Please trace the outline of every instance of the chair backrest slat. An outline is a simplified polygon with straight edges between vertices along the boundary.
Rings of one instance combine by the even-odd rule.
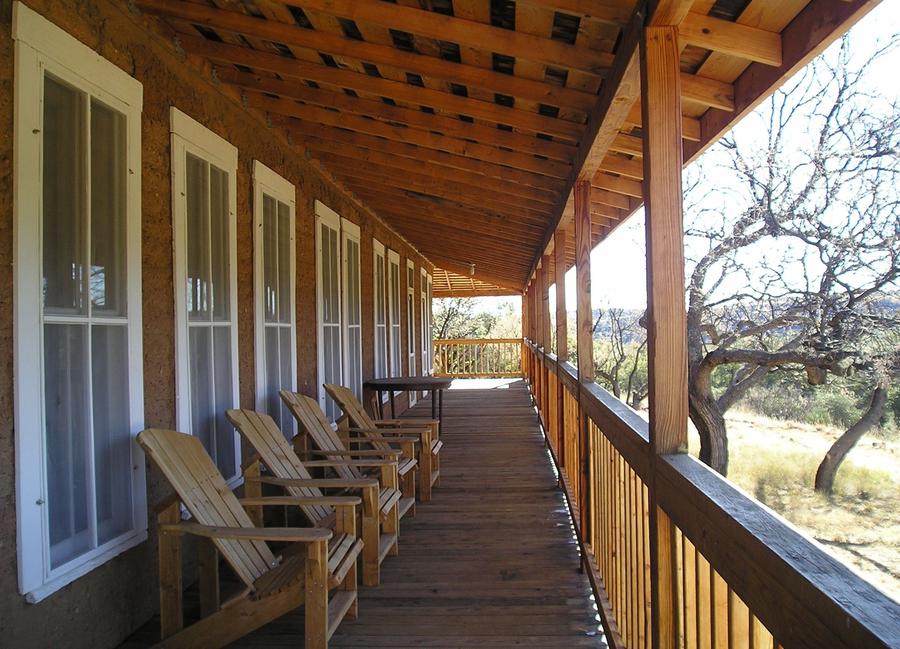
[[[332,428],[316,400],[305,395],[287,390],[281,390],[280,396],[298,422],[301,431],[309,435],[316,447],[323,451],[343,451],[348,450],[336,432]],[[362,477],[362,473],[357,467],[345,466],[336,466],[335,471],[343,479],[356,479]],[[345,456],[335,456],[334,459],[351,459]]]
[[[138,442],[166,477],[196,522],[204,525],[228,527],[255,527],[198,438],[170,430],[148,429],[138,435]],[[214,539],[215,545],[243,582],[250,586],[277,563],[275,557],[264,541]]]
[[[371,433],[363,433],[369,436],[378,436],[375,423],[350,389],[336,384],[324,384],[326,391],[336,402],[354,426],[371,431]],[[372,447],[378,450],[392,450],[390,444],[382,441],[371,441]]]
[[[285,479],[311,479],[312,476],[297,456],[271,416],[250,410],[233,409],[226,412],[226,416],[229,420],[260,456],[262,461],[275,477]],[[305,505],[301,508],[312,523],[316,523],[332,515],[332,508],[320,505]],[[288,494],[297,497],[320,497],[324,494],[319,488],[290,486],[285,488]]]

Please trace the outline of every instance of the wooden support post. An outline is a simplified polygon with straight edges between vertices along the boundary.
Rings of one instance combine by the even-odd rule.
[[[567,330],[567,319],[565,285],[566,258],[565,254],[567,233],[565,229],[560,228],[555,234],[554,241],[556,300],[556,336],[557,340],[556,351],[558,359],[563,362],[568,359]]]
[[[577,331],[576,340],[578,377],[581,382],[594,382],[594,373],[592,351],[592,331],[593,321],[591,299],[590,255],[591,251],[591,228],[590,201],[591,185],[589,180],[580,180],[574,185],[576,256],[576,309]]]
[[[574,194],[576,254],[576,333],[577,363],[579,383],[594,383],[593,353],[593,318],[591,298],[591,217],[590,213],[591,193],[591,184],[589,179],[576,182],[573,189]],[[579,405],[578,426],[578,442],[582,462],[578,476],[579,484],[579,498],[580,526],[582,538],[590,538],[590,513],[585,501],[588,484],[588,437],[589,429],[586,415]]]
[[[548,254],[542,257],[541,288],[541,320],[540,322],[542,330],[541,335],[546,353],[552,351],[552,344],[550,313],[549,289],[552,283],[551,262],[551,258]]]
[[[671,26],[645,27],[641,45],[644,194],[646,221],[650,435],[651,451],[655,456],[686,452],[688,407],[682,199],[682,141],[678,29]],[[650,484],[652,643],[654,649],[673,649],[678,646],[677,571],[673,523],[657,504],[655,484]]]

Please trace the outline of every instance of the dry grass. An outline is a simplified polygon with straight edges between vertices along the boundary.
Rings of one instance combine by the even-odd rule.
[[[834,496],[830,499],[815,493],[812,488],[815,472],[821,459],[840,431],[831,427],[776,420],[741,411],[728,413],[730,460],[729,479],[806,532],[888,594],[900,601],[900,440],[889,441],[872,437],[864,438],[846,459],[837,476]],[[699,449],[699,439],[692,433],[691,452]]]

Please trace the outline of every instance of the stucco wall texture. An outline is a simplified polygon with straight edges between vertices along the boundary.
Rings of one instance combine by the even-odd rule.
[[[123,0],[25,0],[29,6],[143,83],[142,150],[142,240],[145,422],[148,427],[175,427],[175,385],[173,244],[170,186],[169,108],[175,106],[238,147],[237,230],[240,406],[254,406],[252,187],[251,164],[256,158],[296,185],[297,193],[297,300],[298,388],[308,394],[316,393],[316,342],[314,200],[319,200],[361,227],[363,307],[364,377],[373,374],[373,237],[401,254],[401,306],[403,371],[407,371],[405,288],[406,259],[412,259],[416,267],[416,346],[421,349],[418,315],[419,267],[433,267],[398,235],[366,211],[280,134],[268,127],[261,116],[249,112],[196,61],[186,61],[171,42],[160,36],[151,18],[133,13]],[[154,614],[158,602],[154,505],[171,491],[154,467],[148,469],[149,540],[111,560],[37,604],[28,604],[18,591],[16,541],[13,343],[13,177],[14,61],[11,34],[12,0],[0,0],[0,411],[7,414],[0,419],[0,589],[0,647],[113,647]]]

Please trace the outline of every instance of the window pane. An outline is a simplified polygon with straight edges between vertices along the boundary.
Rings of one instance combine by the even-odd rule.
[[[329,316],[325,321],[331,323],[340,323],[340,305],[339,270],[338,272],[339,257],[338,234],[336,230],[328,230],[329,249],[326,257],[328,268],[326,275],[329,277],[329,291],[326,295],[326,300],[329,306],[328,309]]]
[[[91,247],[90,294],[94,312],[104,315],[126,315],[125,237],[126,207],[126,135],[124,115],[109,108],[96,100],[91,101]]]
[[[347,303],[348,313],[346,314],[347,324],[351,326],[360,324],[360,301],[359,278],[359,244],[355,241],[347,239],[346,243],[347,249]]]
[[[46,419],[48,510],[50,538],[50,564],[54,569],[90,549],[93,543],[90,521],[90,434],[88,380],[87,325],[46,324],[44,328],[45,414]]]
[[[230,321],[230,268],[229,223],[230,217],[228,209],[228,173],[210,165],[210,246],[213,318],[216,321]]]
[[[279,295],[278,314],[278,321],[286,324],[291,323],[293,298],[291,291],[291,265],[290,261],[292,257],[291,240],[291,226],[290,209],[288,205],[280,202],[277,204],[278,218],[278,291]]]
[[[86,232],[85,213],[85,111],[83,94],[47,76],[44,85],[43,130],[42,224],[45,235],[43,239],[43,295],[45,312],[83,314],[86,310],[84,291],[85,275]]]
[[[132,528],[132,465],[129,408],[129,389],[127,365],[127,327],[123,325],[108,326],[94,325],[92,329],[92,369],[94,448],[98,541],[101,545]]]
[[[292,347],[291,340],[293,336],[292,328],[283,326],[279,328],[280,340],[280,351],[281,375],[279,388],[293,389],[293,370]],[[293,437],[294,427],[294,419],[290,412],[281,400],[276,393],[276,398],[281,414],[281,430],[289,439]]]
[[[215,424],[213,419],[215,410],[212,387],[212,363],[213,359],[211,330],[208,326],[189,327],[190,392],[189,401],[192,418],[192,434],[199,438],[211,455],[215,458],[215,446],[214,436]]]
[[[216,462],[223,475],[229,478],[236,475],[237,471],[235,460],[235,430],[227,420],[225,414],[226,410],[235,407],[233,387],[233,375],[231,347],[231,326],[213,328],[215,361],[215,377],[214,392],[215,396],[216,456]]]
[[[361,329],[358,327],[351,327],[348,332],[348,375],[346,385],[352,388],[354,393],[358,399],[362,400],[362,391],[361,352]]]
[[[265,393],[266,412],[279,423],[281,406],[278,392],[281,386],[280,347],[279,327],[273,326],[266,326],[265,332],[266,395]]]
[[[279,302],[278,269],[279,261],[277,240],[278,232],[277,223],[276,200],[267,195],[263,195],[263,280],[264,302],[264,316],[265,322],[277,322]]]
[[[210,306],[209,207],[209,165],[201,159],[189,154],[186,157],[187,254],[187,307],[189,319],[196,321],[210,319]]]

